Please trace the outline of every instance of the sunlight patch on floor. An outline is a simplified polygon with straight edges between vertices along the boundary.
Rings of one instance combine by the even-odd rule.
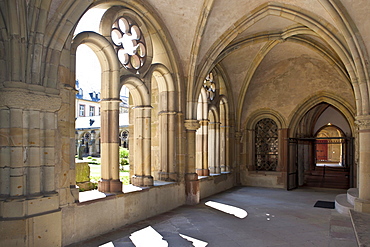
[[[243,218],[247,217],[248,213],[244,210],[240,208],[236,207],[221,203],[210,201],[209,201],[204,204],[206,205],[213,208],[229,214],[231,214],[239,218]]]
[[[163,239],[162,235],[160,234],[150,226],[135,232],[131,234],[130,239],[136,247],[145,247],[149,246],[162,247],[166,247],[168,246],[168,242],[164,240]]]
[[[179,234],[181,237],[193,243],[191,244],[195,247],[204,247],[208,245],[208,243],[194,238],[181,234]]]
[[[108,243],[98,246],[100,247],[115,247],[113,243],[112,242],[108,242]]]

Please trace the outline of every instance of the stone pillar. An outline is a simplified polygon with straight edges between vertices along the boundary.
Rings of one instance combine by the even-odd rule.
[[[134,175],[131,180],[133,185],[142,187],[145,186],[153,186],[153,178],[151,175],[151,112],[152,106],[140,106],[134,108],[135,119],[134,132],[134,158],[135,162],[134,169]]]
[[[359,212],[370,213],[370,116],[358,116],[356,123],[358,125],[359,151],[359,168],[358,177],[359,183],[358,181],[359,197],[355,201],[354,209]]]
[[[208,126],[209,120],[201,120],[200,122],[199,120],[200,128],[197,133],[197,137],[196,144],[197,149],[196,152],[200,163],[200,167],[197,167],[196,172],[199,176],[209,176],[210,172],[208,165],[209,163],[209,153],[208,146],[209,148],[208,141]]]
[[[214,174],[219,174],[221,173],[220,162],[219,147],[220,149],[220,132],[219,134],[220,127],[220,123],[214,122],[208,124],[208,149],[209,159],[208,157],[209,162],[210,172]]]
[[[240,165],[241,155],[241,139],[242,135],[239,131],[235,133],[235,170],[235,183],[236,185],[240,185],[241,183],[241,177],[240,179],[241,173]]]
[[[200,126],[198,120],[185,120],[185,125],[187,137],[187,161],[185,178],[186,188],[186,204],[190,205],[194,205],[199,203],[200,199],[200,191],[199,184],[198,175],[195,171],[195,143],[196,131]]]
[[[214,123],[215,127],[215,161],[215,173],[217,174],[221,174],[220,157],[220,124],[221,123],[218,122]]]
[[[228,138],[230,126],[220,126],[220,164],[221,172],[225,172],[229,171],[229,169],[228,165],[229,165],[228,161],[229,155],[229,151]]]
[[[98,185],[98,190],[102,192],[122,192],[122,183],[119,177],[119,142],[118,138],[119,132],[119,107],[120,99],[114,99],[104,100],[104,98],[101,102],[101,174],[102,178]]]
[[[159,146],[160,152],[160,163],[161,165],[160,180],[169,181],[177,181],[178,175],[176,168],[175,155],[175,122],[176,112],[167,111],[165,112],[159,112],[159,121],[160,125],[159,130],[160,142]]]
[[[57,115],[55,112],[60,108],[61,102],[59,95],[50,93],[38,92],[36,101],[33,94],[28,90],[28,85],[14,82],[8,84],[20,86],[17,88],[2,88],[0,91],[0,210],[0,218],[15,219],[21,220],[55,210],[59,209],[59,196],[56,191],[55,184],[56,143],[55,138],[57,134]]]

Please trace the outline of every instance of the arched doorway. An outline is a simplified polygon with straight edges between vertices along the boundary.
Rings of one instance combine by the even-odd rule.
[[[289,158],[288,189],[293,189],[299,186],[347,189],[354,185],[355,173],[353,169],[353,144],[352,129],[347,117],[336,107],[328,103],[322,102],[313,107],[305,113],[295,128],[294,137],[289,138]]]

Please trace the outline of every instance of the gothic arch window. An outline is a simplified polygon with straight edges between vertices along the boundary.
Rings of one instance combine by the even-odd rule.
[[[257,122],[255,129],[255,169],[262,171],[275,171],[278,164],[278,127],[274,120],[268,118],[264,118]]]
[[[119,138],[120,138],[120,144],[121,144],[120,146],[124,148],[127,148],[128,150],[129,146],[129,131],[127,130],[123,130],[125,131],[122,131]]]

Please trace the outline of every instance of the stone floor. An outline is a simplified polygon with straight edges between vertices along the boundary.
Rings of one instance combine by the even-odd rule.
[[[342,190],[302,188],[291,191],[251,187],[238,187],[202,200],[198,206],[183,206],[166,213],[132,225],[121,228],[109,233],[84,242],[78,243],[70,246],[102,246],[106,247],[115,246],[172,246],[176,247],[189,246],[219,246],[225,247],[256,246],[260,247],[297,246],[301,247],[310,246],[349,247],[357,246],[355,235],[352,226],[350,217],[339,214],[335,209],[313,207],[317,200],[334,201],[335,195],[346,192]],[[227,210],[235,209],[236,211],[226,213],[206,205],[211,201],[234,207],[226,207]],[[245,218],[239,218],[234,215],[241,216],[244,212],[248,214]]]

